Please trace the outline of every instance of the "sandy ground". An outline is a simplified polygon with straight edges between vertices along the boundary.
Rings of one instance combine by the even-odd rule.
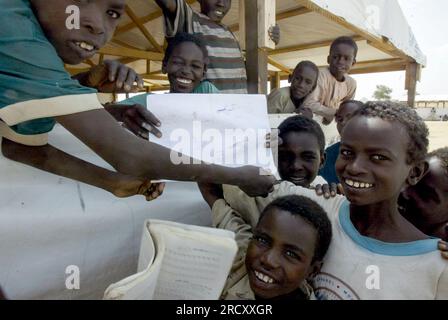
[[[448,122],[436,121],[428,121],[426,123],[428,127],[430,132],[429,142],[429,151],[430,151],[443,147],[448,147]]]

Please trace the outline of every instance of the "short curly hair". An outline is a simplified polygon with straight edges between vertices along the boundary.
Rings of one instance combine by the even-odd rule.
[[[409,164],[424,160],[427,154],[429,142],[428,138],[429,132],[427,127],[422,118],[418,115],[416,111],[404,104],[388,101],[370,101],[365,103],[363,107],[352,114],[351,118],[358,116],[362,116],[374,118],[377,117],[389,121],[396,121],[404,126],[410,139],[410,142],[407,149],[407,164]]]
[[[193,34],[182,32],[176,34],[173,38],[168,38],[168,43],[163,61],[166,65],[173,52],[175,47],[185,42],[189,42],[193,43],[202,51],[205,63],[206,65],[208,62],[208,51],[201,35],[202,34]]]
[[[442,166],[444,169],[446,174],[448,175],[448,147],[444,147],[433,151],[428,154],[428,157],[436,157],[441,160],[442,164]]]
[[[317,140],[319,145],[320,153],[323,154],[325,149],[325,137],[321,127],[317,122],[304,116],[300,115],[295,115],[297,116],[292,116],[287,118],[280,124],[278,128],[279,132],[279,136],[283,139],[286,134],[290,132],[298,132],[296,133],[304,132],[309,133],[315,136]]]
[[[330,47],[330,53],[340,44],[345,44],[351,46],[354,50],[354,57],[356,58],[358,51],[358,46],[354,40],[353,39],[353,38],[346,36],[342,36],[340,37],[339,37],[333,41]]]
[[[260,216],[258,223],[260,222],[267,211],[275,207],[281,210],[289,212],[293,215],[298,215],[311,224],[317,230],[317,237],[315,250],[313,258],[313,262],[322,260],[328,250],[332,236],[332,230],[331,223],[326,213],[318,203],[306,197],[297,195],[289,195],[278,198],[270,203],[263,211]]]

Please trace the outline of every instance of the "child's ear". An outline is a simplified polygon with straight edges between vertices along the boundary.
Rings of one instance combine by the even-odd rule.
[[[164,61],[162,63],[162,68],[161,70],[163,74],[167,74],[167,63],[168,62]]]
[[[423,177],[428,171],[429,166],[428,162],[425,160],[420,162],[413,167],[412,168],[409,173],[407,180],[408,185],[416,185]]]
[[[356,64],[357,61],[355,57],[353,60],[352,67]]]
[[[291,83],[292,81],[292,74],[289,74],[288,79],[288,83]]]
[[[311,282],[315,276],[319,273],[323,265],[323,261],[319,260],[315,260],[310,267],[310,270],[307,276],[307,280]]]
[[[330,65],[331,57],[329,54],[327,57],[327,64]]]

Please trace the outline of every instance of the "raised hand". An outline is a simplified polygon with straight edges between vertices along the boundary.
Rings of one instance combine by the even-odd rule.
[[[338,194],[344,194],[342,184],[330,183],[332,184],[325,184],[321,185],[321,184],[316,185],[315,190],[317,195],[322,196],[327,199],[334,197]]]
[[[143,106],[139,104],[130,105],[112,104],[106,104],[105,108],[118,122],[123,122],[123,126],[130,130],[136,135],[145,139],[149,139],[149,133],[151,133],[155,136],[159,138],[163,135],[157,127],[161,126],[160,120]]]
[[[87,72],[74,76],[82,85],[94,88],[103,93],[136,92],[140,89],[143,89],[143,80],[140,75],[131,68],[115,60],[106,60],[101,64],[93,67]]]
[[[274,176],[263,173],[261,169],[257,167],[251,166],[244,166],[239,169],[241,172],[240,178],[241,182],[237,184],[241,190],[242,190],[248,195],[252,197],[259,196],[265,197],[274,190],[274,185],[277,181]]]

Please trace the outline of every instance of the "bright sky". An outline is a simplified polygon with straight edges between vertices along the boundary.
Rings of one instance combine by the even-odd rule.
[[[421,81],[417,85],[417,92],[422,95],[448,95],[448,87],[445,78],[448,72],[448,29],[446,28],[448,7],[448,1],[444,0],[398,0],[418,43],[420,48],[427,58],[427,66],[423,69]],[[356,98],[360,100],[364,98],[370,100],[377,84],[383,84],[393,89],[392,96],[395,99],[402,99],[408,93],[404,90],[405,76],[405,71],[396,72],[379,73],[364,75],[355,75],[358,85]]]

